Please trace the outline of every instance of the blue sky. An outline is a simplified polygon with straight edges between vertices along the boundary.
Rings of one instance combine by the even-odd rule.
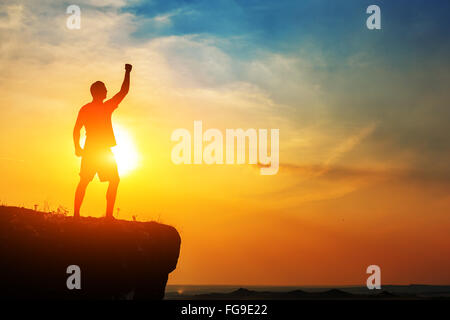
[[[264,49],[276,52],[296,52],[305,43],[312,42],[323,50],[328,51],[330,56],[350,54],[355,51],[365,48],[396,60],[411,49],[417,50],[416,54],[429,54],[442,45],[449,46],[446,41],[449,24],[447,15],[450,5],[447,1],[364,1],[334,1],[326,0],[304,1],[217,1],[199,0],[201,1],[146,1],[127,6],[123,10],[134,13],[142,21],[134,36],[145,38],[173,35],[191,35],[212,36],[222,38],[238,38],[228,49],[244,57],[256,50]],[[383,31],[378,32],[369,31],[365,26],[366,15],[365,10],[371,3],[381,6]],[[160,25],[149,19],[169,15],[170,23]],[[385,52],[389,47],[389,57]]]
[[[403,148],[415,150],[418,158],[416,166],[422,168],[434,163],[437,155],[449,157],[443,145],[450,141],[444,119],[448,118],[450,114],[444,102],[448,97],[446,90],[449,66],[447,61],[450,51],[448,38],[450,3],[446,1],[403,0],[395,1],[334,1],[326,0],[304,1],[140,1],[124,6],[121,11],[132,13],[138,27],[132,34],[136,41],[146,41],[153,38],[173,36],[190,37],[196,41],[211,44],[228,55],[233,62],[229,69],[235,79],[251,82],[264,90],[277,103],[293,106],[293,110],[278,111],[285,116],[297,119],[299,126],[306,125],[319,121],[346,126],[377,121],[377,129],[371,137],[375,139],[388,139],[390,143],[383,145],[394,153]],[[279,74],[278,88],[270,87],[268,79],[252,78],[242,65],[273,54],[278,54],[289,59],[301,59],[301,63],[294,62]],[[298,89],[305,84],[305,79],[300,80],[298,75],[303,75],[312,86],[320,86],[321,92],[312,101],[322,100],[326,105],[326,114],[316,112],[310,102],[304,102],[304,92]],[[366,28],[366,8],[373,3],[381,7],[382,30],[372,31]],[[195,52],[186,53],[182,47],[179,54],[190,61],[196,59]],[[216,80],[203,85],[223,84],[222,80]]]

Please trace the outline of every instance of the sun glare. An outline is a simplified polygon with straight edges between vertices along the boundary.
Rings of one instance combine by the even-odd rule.
[[[126,130],[122,127],[114,126],[114,131],[116,139],[117,145],[112,148],[118,167],[119,175],[123,176],[129,173],[135,169],[138,165],[138,159],[139,159],[137,150],[135,146],[132,138]]]

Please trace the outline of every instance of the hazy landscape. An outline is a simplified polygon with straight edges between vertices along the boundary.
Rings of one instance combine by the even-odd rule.
[[[165,299],[181,300],[185,299],[214,300],[271,300],[324,299],[446,299],[450,299],[450,285],[445,286],[425,285],[388,285],[384,286],[379,290],[370,290],[363,286],[349,286],[333,288],[331,287],[302,287],[286,286],[282,287],[270,286],[249,286],[244,288],[237,286],[226,286],[168,285],[166,289]]]

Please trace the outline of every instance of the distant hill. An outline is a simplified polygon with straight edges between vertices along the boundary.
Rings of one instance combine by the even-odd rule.
[[[216,292],[196,294],[192,293],[184,293],[170,292],[166,293],[166,299],[183,300],[365,300],[369,299],[390,300],[398,300],[439,299],[450,299],[450,286],[433,286],[429,285],[415,286],[391,286],[387,285],[381,290],[369,290],[364,287],[349,287],[338,289],[328,289],[309,291],[298,289],[287,291],[252,290],[241,288],[228,292]]]
[[[177,231],[172,227],[154,222],[108,221],[104,219],[88,217],[77,220],[63,215],[38,212],[28,209],[13,207],[0,206],[0,281],[1,285],[0,298],[63,299],[120,299],[125,297],[139,299],[162,299],[169,273],[175,269],[179,254],[181,240]],[[81,270],[81,290],[69,290],[65,282],[69,276],[66,272],[68,265],[78,265]]]
[[[353,295],[349,293],[335,289],[330,290],[323,292],[308,292],[301,290],[297,290],[285,292],[257,291],[241,288],[237,290],[229,293],[215,293],[195,295],[193,298],[196,299],[222,299],[239,300],[243,299],[272,300],[287,300],[306,299],[327,298],[331,298],[335,299],[352,297]]]

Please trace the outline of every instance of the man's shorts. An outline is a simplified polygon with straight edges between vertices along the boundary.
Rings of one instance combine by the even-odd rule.
[[[80,177],[91,181],[94,177],[96,173],[98,174],[100,181],[111,181],[118,180],[119,178],[118,170],[114,155],[110,148],[105,149],[92,151],[85,150],[83,153],[81,162]]]

